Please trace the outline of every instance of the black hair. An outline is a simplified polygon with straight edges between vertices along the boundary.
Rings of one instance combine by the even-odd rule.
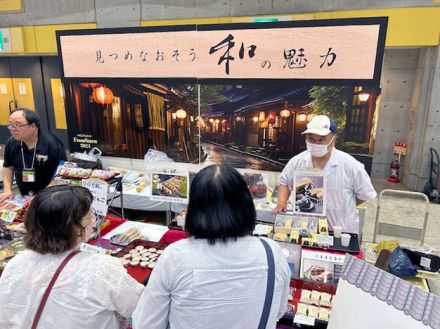
[[[36,124],[34,125],[38,128],[40,128],[40,121],[41,121],[39,116],[36,112],[31,110],[27,108],[18,108],[13,111],[12,112],[11,114],[19,111],[23,112],[23,114],[28,124]]]
[[[256,213],[252,197],[243,178],[237,170],[230,166],[224,165],[212,165],[203,169],[196,175],[191,183],[188,210],[185,223],[185,228],[189,235],[197,239],[207,239],[209,244],[214,244],[218,240],[225,241],[230,238],[234,239],[251,234],[255,227]]]
[[[49,187],[38,192],[31,202],[24,219],[26,231],[25,240],[26,247],[39,253],[43,254],[50,253],[55,254],[67,251],[75,247],[82,229],[81,222],[84,216],[89,212],[93,198],[89,190],[79,186],[62,185]]]

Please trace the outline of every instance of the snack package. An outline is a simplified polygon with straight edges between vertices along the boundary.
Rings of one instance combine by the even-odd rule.
[[[314,319],[318,318],[319,311],[319,307],[311,305],[308,305],[307,312],[308,312],[308,316],[311,317],[316,318]]]
[[[321,234],[328,235],[328,223],[326,218],[321,218],[319,219],[318,228],[318,233]]]
[[[310,301],[311,303],[316,305],[320,305],[320,301],[321,293],[319,291],[313,290],[310,297]]]
[[[298,244],[299,243],[300,231],[295,229],[290,231],[290,242],[296,244]]]
[[[330,310],[326,308],[322,307],[320,307],[318,313],[318,319],[325,321],[329,321],[330,314]]]
[[[307,312],[308,306],[307,304],[299,303],[298,302],[297,307],[296,314],[301,315],[307,316]]]
[[[312,233],[311,244],[311,246],[316,247],[318,247],[318,234],[316,233]]]
[[[332,295],[324,292],[321,292],[320,297],[320,306],[329,307],[331,307],[332,297]]]
[[[303,237],[301,241],[301,243],[302,245],[307,247],[308,246],[312,246],[312,238],[309,238]]]
[[[311,293],[313,293],[309,290],[303,289],[301,292],[300,302],[305,304],[309,304],[310,303]]]
[[[287,241],[288,237],[286,233],[281,233],[279,232],[274,234],[273,240],[278,241],[284,242]]]

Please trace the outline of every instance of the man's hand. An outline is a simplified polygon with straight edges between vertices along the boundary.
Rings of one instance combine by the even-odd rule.
[[[0,202],[2,202],[8,199],[12,199],[14,197],[14,193],[13,195],[12,191],[6,191],[0,194]]]
[[[287,211],[286,205],[279,205],[278,203],[277,207],[272,210],[272,213],[276,214],[277,213],[283,213]]]
[[[287,211],[287,202],[290,195],[290,191],[288,187],[280,184],[278,187],[278,200],[277,207],[274,209],[273,209],[272,213],[276,213],[285,212]]]

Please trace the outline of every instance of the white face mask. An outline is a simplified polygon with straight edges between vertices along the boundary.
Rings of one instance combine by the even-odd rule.
[[[328,147],[332,142],[334,137],[332,137],[332,138],[328,144],[322,144],[324,145],[312,143],[306,141],[307,150],[310,152],[313,157],[322,157],[326,155],[329,151]]]

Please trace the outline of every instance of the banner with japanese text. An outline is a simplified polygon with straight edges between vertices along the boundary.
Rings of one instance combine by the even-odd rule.
[[[58,33],[60,54],[62,58],[64,77],[69,78],[173,78],[202,79],[242,79],[353,80],[368,82],[377,81],[382,61],[387,20],[383,18],[289,22],[262,24],[249,23],[241,24],[192,26],[180,27],[96,30],[66,31]]]

